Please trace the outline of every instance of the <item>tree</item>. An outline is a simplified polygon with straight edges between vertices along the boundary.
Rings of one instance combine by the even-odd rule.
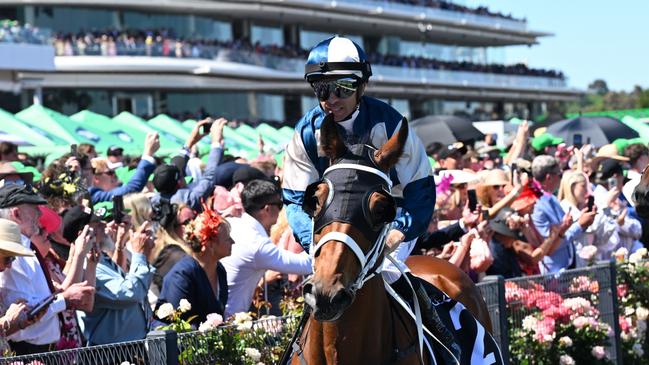
[[[609,93],[609,89],[605,80],[601,79],[597,79],[588,85],[588,90],[589,92],[594,93],[598,95],[602,95],[602,96],[608,93]]]

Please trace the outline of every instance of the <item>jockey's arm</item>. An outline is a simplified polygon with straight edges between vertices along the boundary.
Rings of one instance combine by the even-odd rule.
[[[283,199],[286,206],[287,219],[290,227],[298,243],[308,252],[312,241],[312,227],[311,218],[306,214],[302,208],[302,204],[306,188],[309,184],[318,180],[319,176],[318,172],[308,156],[299,131],[297,129],[287,147],[284,163],[283,194]]]
[[[406,242],[414,239],[424,233],[430,221],[434,209],[436,198],[435,183],[432,174],[432,170],[423,145],[414,131],[410,129],[403,153],[395,167],[396,173],[403,190],[403,200],[401,212],[394,221],[394,229],[403,233]]]

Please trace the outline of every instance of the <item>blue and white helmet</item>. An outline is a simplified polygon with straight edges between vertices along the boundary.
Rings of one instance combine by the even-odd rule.
[[[372,74],[371,67],[362,48],[354,42],[347,38],[338,36],[334,36],[321,42],[311,49],[305,68],[305,79],[310,83],[326,76],[342,76],[349,75],[354,76],[366,82]]]

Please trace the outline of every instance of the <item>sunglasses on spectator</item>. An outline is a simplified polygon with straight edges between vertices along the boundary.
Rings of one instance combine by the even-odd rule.
[[[11,264],[16,258],[15,256],[7,256],[2,258],[3,264],[5,266],[7,266]]]
[[[317,97],[321,101],[328,100],[332,93],[338,98],[345,99],[351,97],[357,89],[359,84],[358,80],[350,78],[343,78],[345,79],[331,80],[323,80],[310,83]]]
[[[193,218],[189,218],[181,222],[180,223],[181,226],[185,226],[192,222],[195,219]]]
[[[116,176],[116,175],[115,171],[110,170],[108,171],[101,172],[97,173],[94,174],[98,175],[103,175],[112,176]]]
[[[506,186],[504,185],[492,185],[492,188],[495,190],[499,190],[504,188]]]

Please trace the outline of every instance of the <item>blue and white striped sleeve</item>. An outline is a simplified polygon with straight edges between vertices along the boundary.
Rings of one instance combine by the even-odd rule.
[[[413,130],[409,127],[408,137],[402,154],[395,167],[399,181],[403,189],[403,207],[402,212],[395,220],[396,228],[405,234],[405,241],[409,241],[418,237],[426,230],[434,210],[436,199],[435,184],[431,166],[429,162],[422,142]],[[400,125],[394,130],[400,130]]]
[[[296,131],[293,136],[287,147],[284,163],[283,190],[283,198],[286,205],[286,211],[288,222],[296,239],[304,249],[308,253],[312,238],[311,218],[302,210],[302,204],[306,187],[310,184],[318,180],[319,174],[313,163],[307,153],[300,131],[296,127]]]

